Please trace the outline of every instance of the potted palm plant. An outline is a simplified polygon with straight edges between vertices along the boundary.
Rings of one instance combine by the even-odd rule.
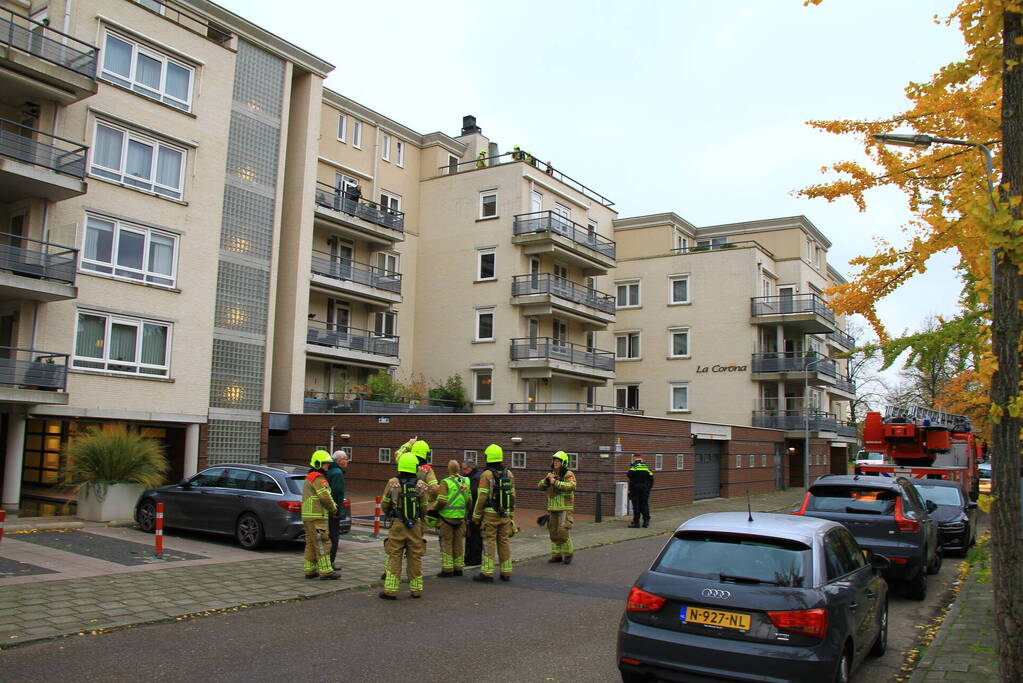
[[[95,426],[72,438],[64,452],[67,464],[63,474],[63,483],[78,495],[78,516],[89,521],[131,520],[136,502],[143,490],[161,485],[169,468],[163,444],[122,427],[109,431]]]

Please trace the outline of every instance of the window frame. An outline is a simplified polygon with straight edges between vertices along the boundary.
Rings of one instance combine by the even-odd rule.
[[[642,307],[641,290],[641,279],[633,279],[629,280],[615,281],[615,298],[616,310],[638,308]],[[634,303],[627,303],[621,306],[618,302],[622,299],[621,292],[624,287],[626,291],[626,300],[630,299],[629,292],[634,286],[635,290]]]
[[[79,263],[79,272],[110,277],[123,281],[173,289],[176,288],[178,263],[180,252],[180,236],[174,233],[96,214],[87,213]],[[86,257],[86,248],[90,225],[93,220],[108,223],[112,226],[111,246],[111,259],[109,263]],[[136,269],[117,264],[122,231],[143,235],[143,269]],[[172,240],[171,273],[167,275],[149,270],[150,254],[153,234]],[[141,278],[118,274],[118,270],[137,272],[141,274]],[[150,278],[156,278],[170,282],[155,282]],[[109,273],[101,268],[110,268]]]
[[[615,406],[624,410],[639,410],[641,398],[640,393],[640,383],[624,383],[614,385],[614,394]],[[624,390],[625,394],[624,405],[619,405],[619,392]],[[629,399],[630,390],[634,390],[635,404],[630,406]]]
[[[511,467],[521,469],[526,467],[527,459],[527,455],[525,451],[511,451]]]
[[[495,219],[499,217],[498,206],[498,191],[488,190],[479,192],[479,212],[478,216],[479,220]],[[485,208],[487,203],[485,200],[489,197],[493,197],[493,213],[489,215],[485,213]]]
[[[668,305],[686,305],[691,304],[690,287],[690,274],[669,275],[669,279]],[[685,282],[685,296],[684,300],[675,300],[675,289],[674,284],[679,281]]]
[[[641,339],[642,333],[639,331],[624,331],[615,334],[615,360],[642,360]],[[619,355],[619,340],[626,339],[625,355]],[[635,355],[627,355],[633,351]],[[634,337],[635,343],[632,343]]]
[[[347,132],[347,114],[340,112],[338,114],[338,124],[336,133],[338,141],[347,144],[346,140]]]
[[[496,248],[490,247],[488,248],[478,248],[476,251],[476,282],[488,282],[497,280],[496,265]],[[483,272],[483,259],[487,256],[492,257],[491,261],[492,275],[489,277],[484,277]]]
[[[381,133],[381,160],[389,162],[391,161],[390,152],[391,134]]]
[[[735,465],[735,469],[741,469],[742,467],[742,455],[740,454],[736,454],[735,456],[736,460]]]
[[[668,340],[669,344],[668,355],[668,359],[688,359],[692,357],[691,340],[691,327],[687,326],[680,326],[676,327],[672,327],[668,329]],[[675,339],[676,335],[684,335],[685,339],[685,354],[675,354]]]
[[[352,146],[357,149],[362,149],[362,130],[363,128],[362,121],[353,117],[352,126]]]
[[[395,162],[398,167],[404,168],[405,146],[405,142],[401,140],[395,140],[395,156],[396,154]]]
[[[690,383],[687,381],[676,381],[669,384],[669,412],[675,412],[679,413],[686,412],[691,412],[690,403],[690,393],[689,395]],[[675,398],[675,393],[676,389],[684,389],[685,393],[685,408],[680,408],[676,407]]]
[[[494,307],[488,307],[486,308],[479,308],[474,311],[474,342],[478,342],[491,343],[496,341],[496,316]],[[490,316],[490,324],[491,328],[489,337],[481,337],[480,332],[481,318],[488,315]]]
[[[575,452],[565,454],[568,456],[568,461],[567,468],[573,472],[577,470],[579,465],[579,453]]]
[[[184,194],[184,182],[188,159],[188,152],[185,148],[165,143],[154,137],[140,133],[130,128],[114,124],[100,118],[94,119],[92,144],[89,153],[89,175],[98,178],[116,183],[127,188],[182,202]],[[117,132],[122,136],[119,158],[120,167],[116,169],[101,165],[96,160],[97,147],[95,143],[98,137],[100,127]],[[126,169],[129,143],[133,141],[138,144],[151,147],[150,161],[152,180],[129,174]],[[157,167],[161,148],[181,154],[177,188],[156,182]],[[147,183],[148,187],[144,186],[139,182]],[[164,193],[158,190],[164,188]]]
[[[685,470],[685,454],[676,454],[676,470],[681,471]]]
[[[663,454],[657,452],[654,456],[654,471],[663,471]]]
[[[389,447],[378,447],[377,462],[380,463],[390,463],[392,459],[392,449]]]
[[[194,99],[197,70],[196,66],[169,55],[159,50],[104,26],[101,42],[102,46],[100,63],[97,70],[97,77],[102,81],[124,88],[149,100],[165,104],[174,109],[192,114]],[[106,48],[109,37],[131,46],[129,74],[125,75],[108,69],[106,65],[107,55],[114,53]],[[183,100],[167,92],[166,87],[169,63],[188,73],[187,100]],[[138,58],[140,54],[147,58],[160,63],[160,83],[155,90],[149,85],[137,80]]]
[[[494,368],[477,368],[472,370],[473,378],[473,404],[494,404],[493,391],[493,382]],[[480,386],[484,383],[480,380],[488,374],[490,379],[489,388],[489,398],[480,398]]]
[[[165,379],[170,377],[173,342],[173,324],[168,322],[132,316],[102,312],[80,307],[76,312],[73,351],[71,357],[71,368],[87,372],[113,373],[121,376]],[[82,316],[90,316],[104,319],[104,331],[102,340],[103,356],[85,356],[78,353],[78,337]],[[112,327],[116,324],[129,327],[135,327],[136,331],[134,352],[134,361],[112,359],[108,356]],[[146,325],[165,328],[164,354],[165,364],[159,365],[143,363],[141,359],[143,339]],[[135,365],[136,371],[129,371],[110,367],[112,366]],[[81,363],[103,364],[102,368],[90,367]],[[144,366],[161,372],[140,372]]]
[[[463,450],[463,463],[470,463],[474,465],[478,464],[478,450]]]

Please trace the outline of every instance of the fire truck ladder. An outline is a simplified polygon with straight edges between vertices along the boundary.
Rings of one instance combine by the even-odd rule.
[[[970,419],[964,415],[949,413],[920,406],[899,407],[895,406],[887,406],[885,412],[885,422],[912,424],[942,428],[957,432],[969,432],[972,428]]]

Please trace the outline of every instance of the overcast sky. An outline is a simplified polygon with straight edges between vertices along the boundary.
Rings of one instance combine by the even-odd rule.
[[[901,229],[909,217],[902,194],[881,190],[868,197],[868,210],[861,214],[849,199],[833,203],[795,197],[793,191],[821,181],[820,167],[842,159],[863,157],[859,142],[813,131],[804,122],[811,119],[880,118],[906,109],[905,84],[928,79],[941,66],[963,55],[959,31],[933,21],[953,7],[952,0],[826,0],[820,7],[804,7],[801,0],[631,0],[522,0],[474,3],[455,0],[378,0],[372,4],[337,0],[219,0],[223,6],[336,65],[327,86],[418,131],[459,135],[462,114],[475,114],[483,131],[505,151],[517,144],[615,201],[620,217],[673,211],[698,226],[804,214],[833,242],[828,261],[848,277],[848,259],[873,252],[873,235],[901,242]],[[960,286],[953,273],[954,256],[934,257],[928,271],[879,305],[880,316],[893,334],[916,329],[929,314],[953,312]]]

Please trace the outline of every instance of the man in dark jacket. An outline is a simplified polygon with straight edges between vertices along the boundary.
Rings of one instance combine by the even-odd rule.
[[[482,559],[482,535],[480,525],[469,524],[466,540],[465,566],[469,567],[481,565]],[[462,463],[462,475],[470,479],[471,499],[467,509],[474,510],[481,474],[480,469],[476,465],[466,461]]]
[[[628,480],[628,492],[633,508],[633,520],[629,528],[638,528],[641,514],[644,528],[648,527],[650,519],[649,502],[649,497],[653,484],[653,474],[642,458],[637,456],[633,462],[627,474]]]
[[[342,450],[336,450],[333,455],[333,460],[326,473],[332,496],[337,503],[340,511],[345,495],[345,482],[344,473],[348,465],[348,454]],[[339,542],[341,522],[341,514],[330,516],[328,523],[328,531],[331,542],[331,550],[330,555],[331,563],[335,570],[341,569],[335,563]]]

